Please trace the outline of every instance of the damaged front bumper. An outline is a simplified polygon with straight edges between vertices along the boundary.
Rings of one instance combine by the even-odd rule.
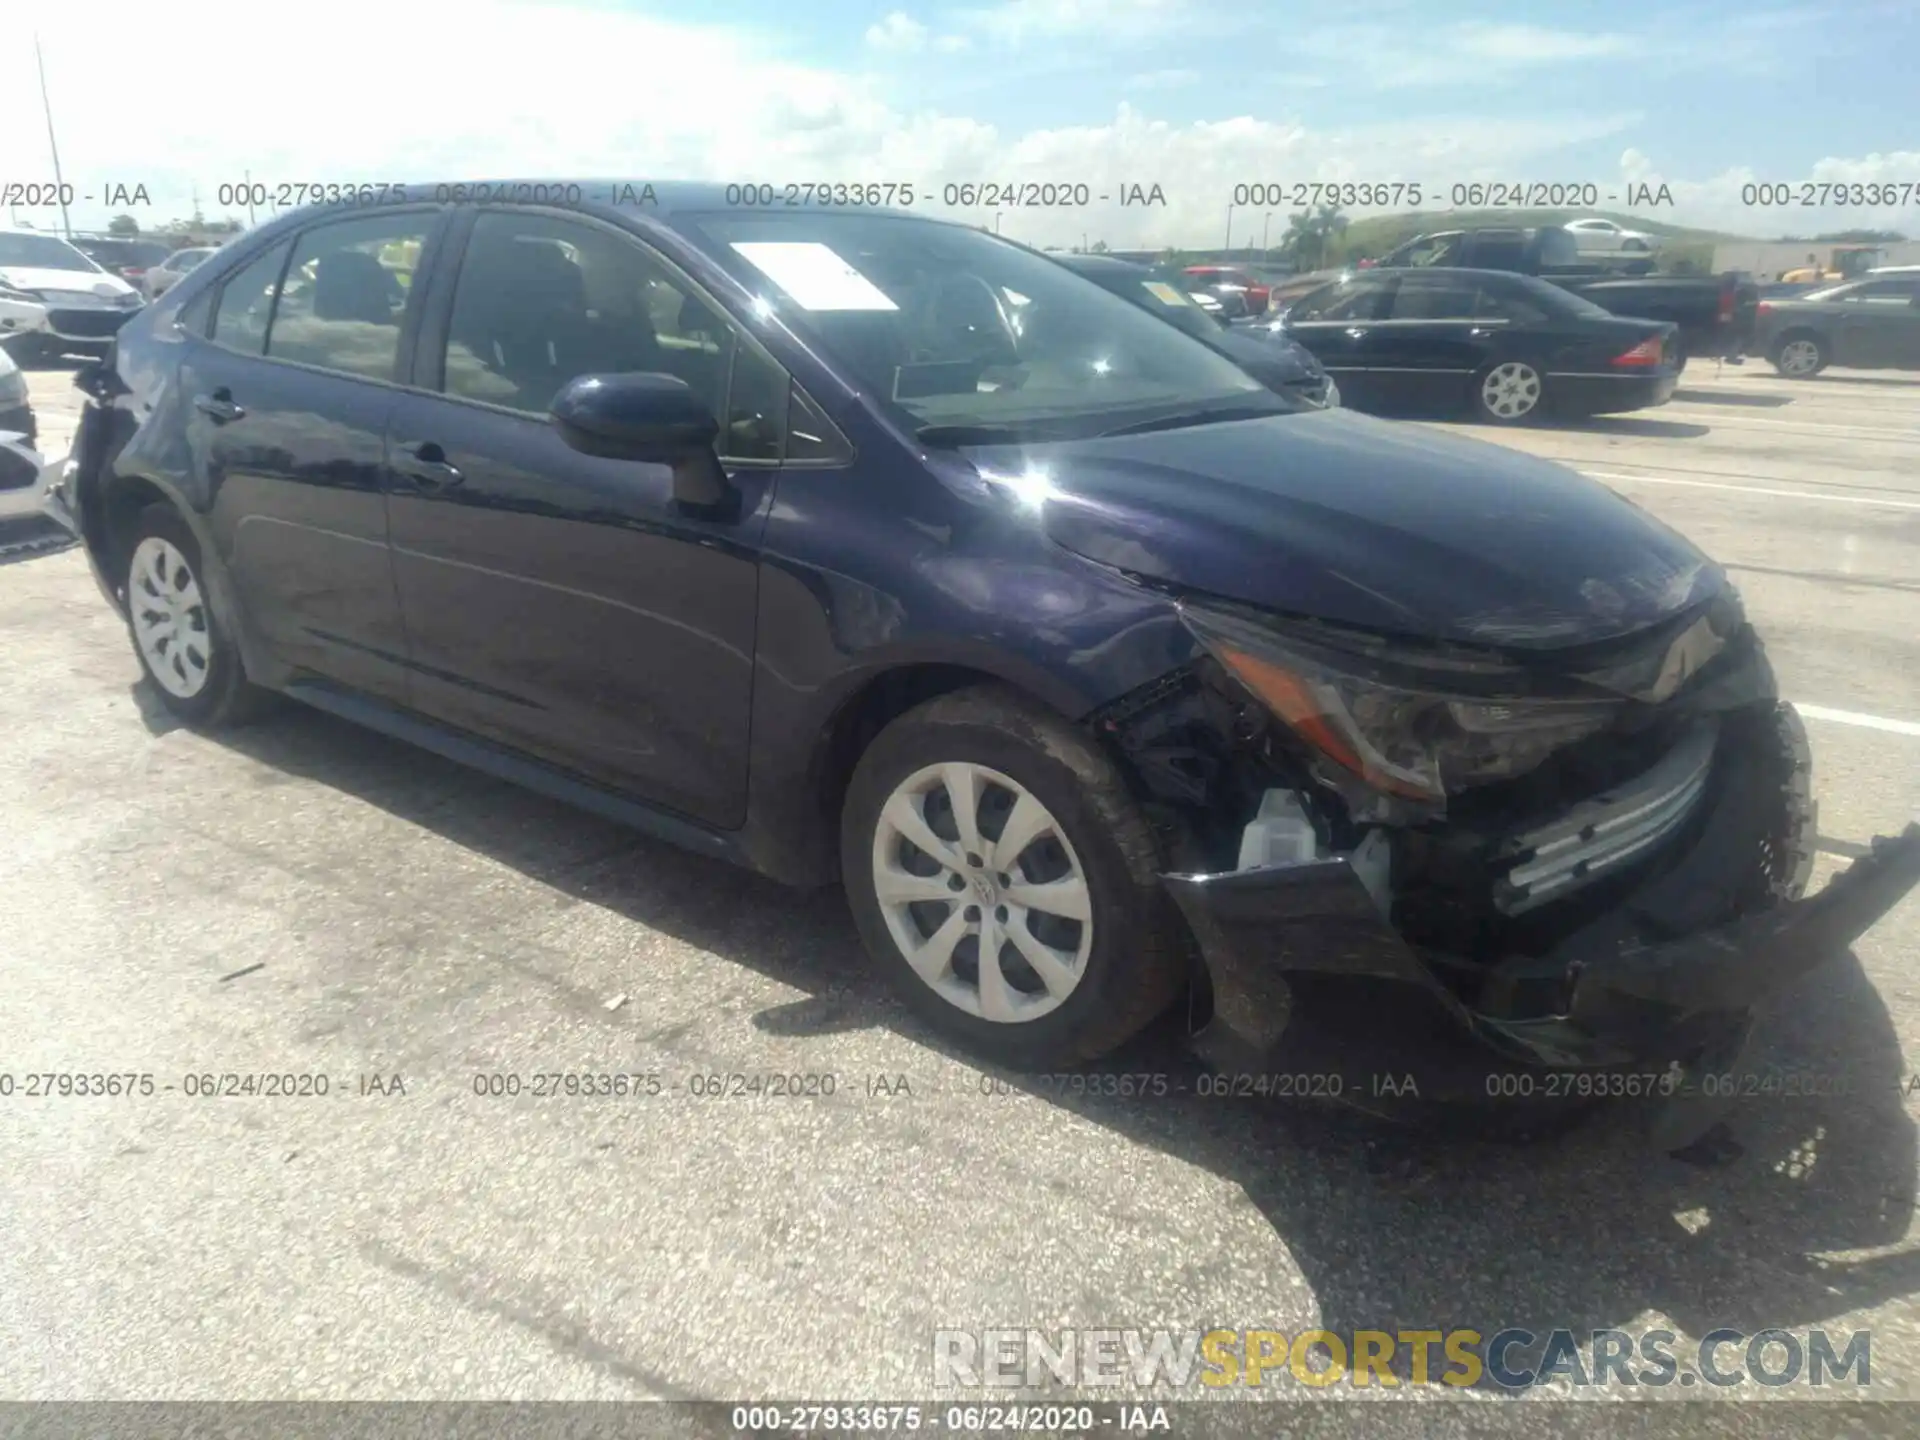
[[[1772,903],[1754,887],[1755,836],[1767,834],[1780,799],[1742,782],[1734,754],[1686,827],[1645,857],[1647,875],[1623,899],[1540,953],[1472,965],[1424,952],[1403,937],[1347,856],[1211,874],[1168,874],[1161,878],[1188,920],[1209,972],[1214,1014],[1195,1042],[1207,1060],[1225,1070],[1333,1074],[1347,1097],[1404,1092],[1410,1077],[1420,1099],[1475,1100],[1536,1093],[1532,1083],[1498,1082],[1499,1073],[1656,1072],[1711,1052],[1721,1064],[1729,1036],[1743,1036],[1755,1008],[1846,948],[1920,883],[1920,822],[1873,847],[1816,895]],[[1289,1027],[1296,1004],[1310,1023]],[[1781,706],[1783,721],[1798,731],[1789,707]],[[1584,1086],[1581,1095],[1614,1093]]]

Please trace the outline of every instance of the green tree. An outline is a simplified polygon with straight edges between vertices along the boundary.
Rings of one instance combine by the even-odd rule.
[[[121,214],[114,217],[108,224],[108,235],[131,238],[139,235],[140,228],[136,218],[129,214]]]
[[[1097,254],[1104,254],[1108,253],[1109,249],[1108,243],[1103,240],[1093,242],[1090,248],[1090,253]]]
[[[1316,210],[1300,210],[1289,216],[1287,230],[1276,248],[1296,270],[1309,271],[1326,268],[1338,254],[1350,219],[1341,214],[1337,206],[1323,205]]]

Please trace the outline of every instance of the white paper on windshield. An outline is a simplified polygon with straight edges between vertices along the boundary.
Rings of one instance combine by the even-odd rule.
[[[1191,303],[1184,294],[1171,286],[1159,281],[1148,281],[1143,283],[1147,290],[1162,302],[1169,305],[1184,306]]]
[[[827,245],[816,242],[734,242],[731,247],[808,311],[894,311],[899,308],[872,282]]]

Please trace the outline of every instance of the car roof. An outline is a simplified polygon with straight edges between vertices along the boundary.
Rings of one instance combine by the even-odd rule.
[[[1865,274],[1870,276],[1877,275],[1893,275],[1920,274],[1920,265],[1892,265],[1888,266],[1871,267]]]

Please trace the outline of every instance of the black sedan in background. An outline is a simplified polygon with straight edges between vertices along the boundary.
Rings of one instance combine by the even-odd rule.
[[[1450,413],[1466,408],[1490,424],[1518,424],[1553,414],[1563,417],[1613,413],[1663,404],[1671,397],[1679,376],[1671,361],[1676,327],[1671,323],[1618,317],[1543,280],[1507,272],[1429,267],[1414,269],[1369,269],[1298,298],[1275,322],[1283,334],[1309,349],[1338,383],[1345,405],[1374,411]]]
[[[1782,376],[1795,379],[1809,379],[1831,364],[1850,367],[1920,369],[1920,268],[1878,271],[1853,282],[1820,288],[1799,297],[1766,298],[1759,307],[1751,351],[1768,359]]]
[[[1066,267],[1201,341],[1277,392],[1299,396],[1321,406],[1340,405],[1340,393],[1315,355],[1277,329],[1246,331],[1225,329],[1225,317],[1207,305],[1204,295],[1191,292],[1195,277],[1099,255],[1078,254],[1049,256]]]

